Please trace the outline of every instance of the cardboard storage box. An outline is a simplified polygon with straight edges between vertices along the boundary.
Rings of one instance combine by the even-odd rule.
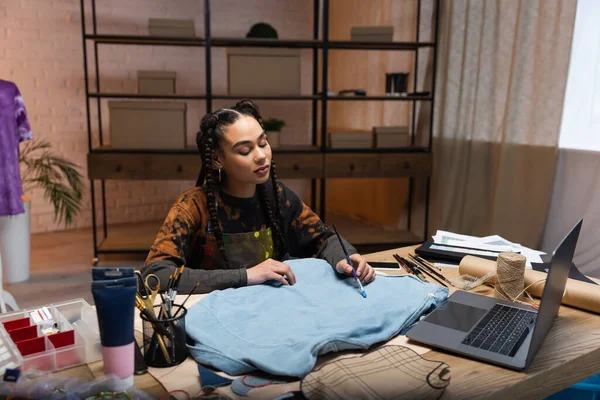
[[[146,95],[174,95],[176,92],[176,72],[166,71],[138,71],[138,93]]]
[[[373,136],[371,132],[331,132],[329,135],[329,144],[330,148],[335,149],[350,149],[369,148],[373,147]]]
[[[195,37],[195,31],[194,20],[188,19],[163,19],[149,18],[148,25],[149,35],[152,36],[179,37]]]
[[[184,149],[186,145],[186,103],[170,102],[110,101],[109,106],[110,129],[111,147],[127,149]]]
[[[239,96],[289,96],[300,95],[301,88],[300,75],[300,49],[272,48],[228,48],[227,52],[228,64],[228,94]]]
[[[387,148],[406,147],[410,145],[410,134],[408,126],[389,126],[387,127],[374,127],[373,129],[375,140],[375,148]]]
[[[351,27],[351,41],[376,42],[389,42],[393,41],[393,26],[365,26],[361,27]]]

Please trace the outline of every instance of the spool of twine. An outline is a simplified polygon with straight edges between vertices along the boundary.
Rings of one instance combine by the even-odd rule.
[[[497,283],[495,286],[495,297],[506,300],[515,301],[520,299],[524,290],[524,274],[526,262],[526,257],[520,254],[512,253],[500,253],[497,259]]]

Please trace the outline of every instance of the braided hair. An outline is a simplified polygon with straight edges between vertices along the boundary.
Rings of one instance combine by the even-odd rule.
[[[222,226],[218,218],[216,199],[218,181],[217,172],[213,168],[214,154],[220,150],[223,142],[223,129],[237,121],[242,115],[251,116],[263,127],[263,121],[257,105],[250,100],[244,99],[229,108],[224,108],[205,115],[201,121],[200,130],[195,137],[202,161],[202,167],[195,186],[204,186],[207,198],[207,206],[213,233],[217,242],[220,253],[226,264],[229,266],[224,247]],[[266,213],[273,235],[274,253],[273,258],[280,260],[286,252],[282,228],[284,224],[282,210],[283,209],[277,182],[275,161],[271,159],[270,173],[273,195],[276,204],[272,205],[267,193],[266,184],[257,185],[257,191],[260,199],[261,205]],[[222,180],[227,179],[227,174],[223,173]]]

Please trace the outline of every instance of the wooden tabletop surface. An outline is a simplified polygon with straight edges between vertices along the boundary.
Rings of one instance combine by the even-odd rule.
[[[436,350],[431,351],[423,355],[426,359],[443,361],[451,367],[451,381],[441,399],[464,399],[471,398],[502,399],[529,399],[544,398],[596,373],[600,372],[600,315],[561,305],[559,313],[541,348],[528,369],[524,372],[518,372]],[[365,255],[367,261],[392,261],[394,253],[405,256],[416,247],[410,247]],[[493,296],[493,287],[481,286],[471,292]],[[448,279],[459,275],[457,268],[443,268],[443,273]]]
[[[561,305],[558,317],[554,323],[532,364],[525,372],[518,372],[436,350],[432,350],[423,355],[426,359],[442,361],[450,366],[451,380],[441,399],[465,399],[469,398],[504,399],[533,399],[546,397],[600,371],[600,315]],[[166,393],[163,386],[150,374],[135,376],[135,386],[157,399]],[[102,376],[102,361],[76,367],[59,372],[61,375],[80,376],[92,378]],[[394,252],[404,257],[416,247],[403,248],[365,255],[367,261],[392,261]],[[481,286],[472,292],[493,296],[493,289],[488,286]],[[451,278],[458,275],[458,268],[443,268],[443,273],[446,277]]]

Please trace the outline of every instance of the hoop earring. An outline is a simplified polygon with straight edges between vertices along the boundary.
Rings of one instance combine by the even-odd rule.
[[[218,173],[218,179],[220,183],[222,179],[221,171],[221,168],[219,168]]]

